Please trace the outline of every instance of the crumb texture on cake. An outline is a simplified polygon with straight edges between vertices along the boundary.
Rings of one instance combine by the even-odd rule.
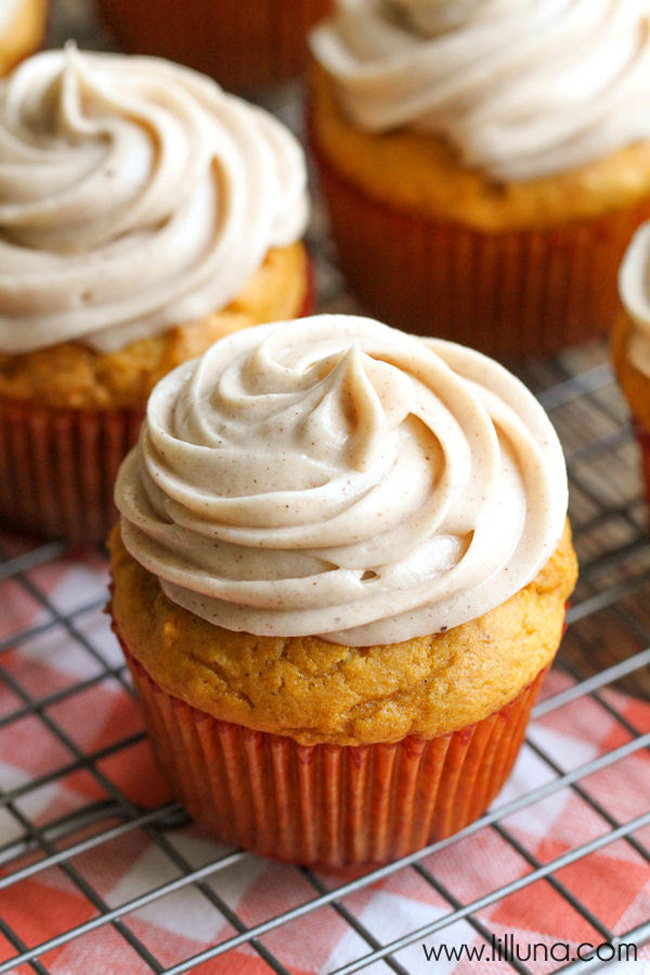
[[[493,233],[527,227],[550,227],[591,218],[634,207],[650,194],[650,140],[642,141],[616,151],[601,159],[564,173],[522,182],[504,183],[496,181],[460,163],[453,150],[440,139],[426,133],[401,129],[378,135],[362,131],[347,120],[338,103],[333,82],[319,66],[313,64],[310,76],[311,101],[310,118],[312,140],[316,150],[344,177],[374,198],[409,212],[439,220],[455,222],[480,230]]]
[[[109,540],[114,584],[111,609],[114,628],[125,647],[164,691],[219,719],[254,729],[289,736],[305,745],[320,743],[356,745],[396,741],[408,735],[432,737],[457,730],[482,719],[510,702],[551,662],[561,639],[566,602],[575,585],[577,566],[568,521],[560,545],[532,582],[506,602],[482,616],[448,631],[389,645],[350,648],[315,638],[272,638],[228,631],[205,621],[171,602],[163,593],[156,577],[139,565],[124,548],[118,527]]]
[[[236,330],[271,321],[295,318],[305,307],[309,287],[307,257],[303,244],[297,243],[288,246],[270,249],[262,266],[255,272],[241,291],[226,307],[196,322],[182,325],[150,338],[141,339],[116,352],[99,353],[81,342],[67,342],[22,355],[0,354],[0,397],[61,409],[120,409],[142,405],[159,379],[181,363],[200,355],[219,338]]]

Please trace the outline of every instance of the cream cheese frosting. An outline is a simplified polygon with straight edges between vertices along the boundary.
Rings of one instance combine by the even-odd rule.
[[[479,353],[442,340],[417,338],[363,317],[324,314],[295,322],[256,326],[220,340],[205,355],[174,370],[152,392],[139,443],[122,465],[115,492],[124,544],[134,558],[157,577],[170,600],[225,629],[281,637],[315,635],[350,646],[393,643],[457,626],[499,605],[530,582],[553,553],[561,537],[567,510],[567,482],[562,450],[549,419],[530,392],[504,368]]]
[[[214,82],[185,68],[157,59],[81,53],[71,48],[39,54],[26,62],[0,85],[0,351],[15,355],[67,341],[80,341],[103,353],[119,349],[133,341],[200,318],[226,305],[260,266],[271,247],[289,245],[301,237],[307,218],[306,171],[302,150],[288,130],[267,113],[222,91]]]
[[[619,292],[622,303],[633,325],[628,348],[628,355],[631,362],[637,369],[650,378],[650,222],[646,222],[636,232],[627,249],[619,270]]]
[[[430,132],[449,141],[466,165],[482,169],[495,180],[524,181],[571,170],[650,136],[650,0],[383,0],[339,0],[334,17],[311,34],[314,55],[334,80],[343,108],[355,124],[365,130],[382,134],[403,126]]]

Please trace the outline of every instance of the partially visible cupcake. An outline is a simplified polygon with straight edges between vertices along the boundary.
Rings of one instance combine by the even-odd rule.
[[[103,17],[127,52],[167,57],[210,75],[227,88],[240,90],[265,88],[293,79],[302,73],[306,65],[308,30],[331,9],[332,0],[181,0],[98,0]]]
[[[616,374],[631,411],[636,435],[641,452],[646,495],[650,500],[650,222],[639,228],[629,245],[619,271],[619,288],[622,307],[612,334],[612,358]]]
[[[238,328],[307,312],[311,300],[308,260],[300,240],[307,217],[306,172],[303,153],[291,134],[270,115],[222,92],[211,80],[161,60],[81,53],[71,49],[40,54],[23,64],[0,88],[0,510],[0,523],[25,531],[83,541],[104,540],[113,515],[112,492],[118,465],[135,440],[148,395],[159,378],[181,362],[199,355],[219,337]]]
[[[392,323],[465,342],[501,358],[548,352],[607,331],[617,310],[616,269],[633,230],[650,214],[650,9],[647,0],[572,0],[563,4],[517,0],[338,0],[335,15],[312,34],[314,59],[310,114],[311,136],[343,269],[353,287],[371,310]]]
[[[541,406],[516,379],[490,359],[454,344],[410,336],[371,320],[344,316],[322,316],[246,330],[220,340],[198,360],[181,366],[155,386],[139,443],[122,465],[115,492],[121,519],[111,538],[113,625],[133,674],[156,755],[178,798],[198,821],[228,842],[290,861],[329,864],[388,861],[460,829],[483,812],[511,770],[536,693],[560,643],[567,600],[575,584],[576,564],[568,527],[566,470],[557,436]]]
[[[34,53],[42,43],[45,33],[48,4],[46,0],[0,0],[0,75],[6,75],[24,58]]]

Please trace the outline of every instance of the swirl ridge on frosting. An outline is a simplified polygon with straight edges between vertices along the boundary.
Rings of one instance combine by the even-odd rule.
[[[181,366],[162,380],[151,395],[139,445],[124,462],[115,488],[124,544],[134,558],[155,575],[169,598],[197,615],[228,629],[283,637],[313,635],[352,646],[389,643],[450,628],[482,615],[528,584],[553,553],[563,530],[567,505],[566,473],[560,444],[543,409],[521,383],[495,362],[473,351],[440,340],[415,338],[365,318],[325,315],[244,330],[216,343],[202,358]]]
[[[313,54],[335,81],[343,107],[356,125],[374,133],[406,126],[441,135],[458,151],[465,164],[481,168],[497,180],[522,181],[573,169],[650,135],[650,4],[645,0],[449,0],[339,0],[335,16],[312,33]]]
[[[222,91],[215,83],[185,68],[158,59],[82,53],[70,47],[33,56],[0,85],[0,350],[14,355],[66,341],[81,341],[104,353],[119,349],[133,341],[200,318],[225,306],[261,265],[270,247],[289,245],[301,237],[307,219],[306,172],[302,152],[293,136],[269,114]]]

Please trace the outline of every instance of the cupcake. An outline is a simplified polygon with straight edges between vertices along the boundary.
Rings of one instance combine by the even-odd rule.
[[[456,339],[502,358],[553,352],[611,328],[617,309],[616,270],[632,232],[650,213],[650,11],[647,0],[574,0],[561,4],[528,0],[339,0],[335,16],[312,33],[314,67],[310,114],[311,135],[342,266],[353,288],[372,311],[392,324]]]
[[[302,73],[307,60],[307,35],[311,26],[329,11],[331,0],[220,0],[109,0],[99,0],[100,11],[126,51],[163,56],[190,66],[210,75],[227,88],[258,89],[288,81]]]
[[[495,362],[460,345],[408,335],[367,318],[325,315],[245,330],[218,341],[202,358],[182,365],[160,381],[150,397],[140,439],[121,467],[115,490],[121,517],[111,536],[112,620],[135,681],[157,760],[178,798],[197,821],[229,843],[292,862],[330,864],[387,861],[458,830],[482,813],[511,770],[536,693],[560,643],[567,600],[576,580],[576,564],[566,517],[567,483],[561,447],[547,416],[524,386]]]
[[[637,231],[629,245],[619,270],[619,288],[622,307],[612,334],[612,359],[617,377],[631,411],[635,433],[640,447],[647,498],[650,498],[650,258],[650,223],[646,223]]]
[[[21,60],[31,54],[40,46],[45,33],[47,9],[47,0],[2,0],[0,7],[0,75],[6,75]]]
[[[113,516],[112,491],[118,465],[135,441],[148,395],[160,377],[185,360],[198,356],[220,336],[239,328],[305,313],[310,305],[310,274],[301,236],[307,219],[306,172],[303,153],[291,134],[270,115],[227,94],[205,77],[161,60],[83,53],[70,49],[42,53],[22,64],[0,87],[0,470],[0,522],[15,529],[82,542],[105,540]]]

